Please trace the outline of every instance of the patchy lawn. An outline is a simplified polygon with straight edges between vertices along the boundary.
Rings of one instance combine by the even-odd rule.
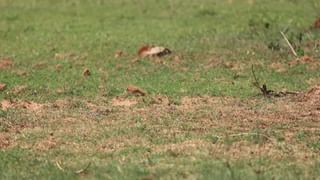
[[[185,0],[166,1],[96,0],[89,1],[81,0],[66,1],[36,0],[0,0],[0,179],[156,179],[316,179],[320,177],[320,87],[320,47],[319,12],[320,4],[316,1],[267,1],[241,0],[235,1],[201,0],[197,1]],[[163,57],[138,57],[138,50],[149,45],[163,46],[173,52]],[[293,54],[280,32],[284,34],[298,56]]]
[[[36,173],[40,176],[51,176],[51,170],[55,165],[54,176],[66,176],[77,177],[75,171],[90,165],[80,176],[88,178],[118,178],[131,177],[135,179],[172,178],[200,178],[209,179],[213,177],[232,179],[262,178],[269,179],[275,178],[308,179],[319,177],[320,132],[319,128],[320,110],[317,103],[320,99],[320,88],[316,87],[308,92],[277,99],[251,98],[245,100],[237,98],[204,96],[200,97],[184,97],[178,102],[164,96],[151,97],[119,97],[112,99],[102,99],[88,100],[70,99],[58,100],[53,103],[42,104],[40,109],[27,108],[14,108],[7,111],[1,119],[3,123],[1,136],[2,159],[17,158],[22,162],[21,166],[30,165],[28,159],[33,157],[38,161],[30,164],[43,169]],[[33,177],[29,173],[29,168],[25,167],[16,175],[11,175],[16,163],[0,163],[4,168],[11,171],[3,171],[3,177]],[[24,156],[19,153],[25,153],[30,155]]]

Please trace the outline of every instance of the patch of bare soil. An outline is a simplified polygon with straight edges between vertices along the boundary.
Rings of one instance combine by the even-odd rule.
[[[48,138],[40,140],[40,141],[36,143],[35,148],[39,151],[47,151],[51,149],[56,148],[58,146],[58,142],[57,141],[53,136],[49,136]]]
[[[305,105],[309,105],[310,107],[314,107],[316,111],[319,111],[319,112],[316,113],[320,113],[320,89],[320,85],[317,86],[311,89],[306,93],[303,95],[303,99],[302,103],[305,103]]]
[[[293,60],[289,62],[290,67],[291,66],[295,66],[301,64],[306,64],[309,71],[310,70],[318,70],[320,67],[320,62],[318,58],[310,57],[312,56],[305,56],[307,55],[300,57]]]
[[[0,71],[2,69],[6,69],[10,68],[13,64],[13,63],[12,59],[8,58],[2,58],[4,59],[0,59]]]
[[[112,105],[114,106],[118,106],[129,107],[137,104],[138,103],[137,100],[131,99],[118,98],[120,97],[116,98],[113,98],[112,101]]]
[[[55,101],[54,101],[52,105],[53,107],[60,108],[67,108],[70,104],[70,102],[68,100],[64,99],[59,99]]]
[[[320,18],[316,19],[316,21],[314,23],[314,28],[316,28],[320,29]]]
[[[0,131],[0,149],[6,148],[10,146],[11,144],[10,136],[9,133],[1,133]]]
[[[5,100],[0,101],[1,109],[5,111],[11,108],[21,108],[26,109],[32,111],[37,111],[43,108],[43,106],[45,105],[41,104],[31,101],[21,101]]]
[[[19,134],[9,130],[5,136],[1,134],[1,147],[6,147],[10,142],[6,138],[14,135],[21,136],[28,134],[50,133],[52,135],[36,139],[30,145],[22,138],[17,138],[14,146],[23,145],[36,151],[49,151],[53,149],[62,148],[66,151],[75,152],[98,153],[96,152],[112,153],[117,152],[137,146],[150,149],[150,153],[168,153],[175,156],[180,154],[193,155],[204,155],[212,157],[219,157],[234,158],[266,156],[281,160],[281,158],[289,156],[303,161],[313,159],[320,150],[308,147],[307,143],[317,140],[320,127],[320,86],[316,86],[305,93],[295,94],[279,98],[256,98],[242,99],[231,97],[214,97],[210,96],[192,97],[183,97],[179,103],[170,103],[170,98],[162,96],[150,97],[141,96],[106,99],[101,98],[89,101],[81,100],[81,105],[74,106],[74,100],[58,100],[45,108],[34,102],[21,102],[1,101],[2,108],[28,109],[32,111],[22,111],[26,113],[16,118],[32,120],[33,125],[21,130]],[[302,141],[296,137],[302,132],[309,135]],[[152,99],[146,103],[146,98]]]

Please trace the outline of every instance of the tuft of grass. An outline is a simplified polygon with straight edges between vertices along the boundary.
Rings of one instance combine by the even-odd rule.
[[[317,40],[320,36],[320,30],[309,29],[319,14],[318,3],[288,0],[254,1],[241,0],[235,1],[201,0],[197,1],[187,0],[164,1],[146,0],[139,2],[128,0],[115,1],[109,0],[75,0],[71,1],[59,0],[17,0],[13,1],[1,0],[0,5],[0,59],[11,59],[14,65],[0,69],[0,83],[6,84],[7,88],[0,92],[0,99],[31,100],[44,104],[43,108],[34,111],[27,108],[18,107],[6,111],[0,110],[0,179],[211,179],[315,179],[320,176],[319,149],[319,133],[315,131],[317,114],[313,106],[296,102],[291,99],[268,99],[252,98],[260,91],[253,87],[252,64],[260,82],[273,90],[303,91],[309,87],[308,80],[320,78]],[[167,47],[173,51],[172,55],[162,58],[137,58],[137,50],[144,44],[153,44]],[[292,56],[279,32],[283,30],[300,55],[312,57],[314,61],[291,65],[297,58]],[[118,96],[136,100],[138,105],[127,107],[116,107],[112,105],[113,98]],[[145,97],[135,97],[126,93],[127,86],[132,84],[141,88],[149,94]],[[154,96],[167,97],[169,102],[155,102]],[[74,171],[92,164],[85,172],[77,175]],[[66,106],[54,104],[56,99],[66,99]],[[114,55],[119,50],[124,54],[117,59]],[[89,76],[82,75],[86,68],[91,72]],[[301,111],[312,111],[310,118]],[[62,170],[56,165],[61,162]]]
[[[282,1],[256,2],[249,5],[246,0],[230,3],[218,1],[211,2],[204,0],[200,2],[182,1],[156,3],[149,1],[134,3],[130,1],[112,2],[93,1],[89,3],[82,0],[67,2],[59,0],[55,2],[47,1],[29,3],[20,0],[10,3],[4,2],[0,4],[1,12],[0,27],[0,57],[11,57],[15,63],[13,68],[3,70],[0,75],[0,81],[8,84],[8,91],[0,94],[0,98],[19,98],[44,101],[66,97],[74,97],[85,96],[90,98],[98,96],[114,96],[121,95],[129,84],[134,84],[144,89],[150,94],[163,94],[174,97],[202,95],[233,96],[247,97],[252,96],[257,92],[251,86],[252,77],[248,67],[256,63],[260,64],[262,71],[257,72],[271,87],[298,90],[307,89],[306,79],[319,76],[319,70],[306,73],[296,72],[295,68],[290,68],[284,73],[277,73],[269,69],[268,65],[276,61],[286,63],[294,58],[288,52],[286,45],[281,38],[279,31],[286,29],[289,38],[301,51],[305,51],[305,43],[315,40],[319,37],[319,31],[306,31],[313,22],[317,12],[314,4],[295,1]],[[136,52],[142,44],[153,44],[165,46],[173,50],[174,54],[158,63],[156,59],[140,59],[137,63],[132,60],[136,58]],[[17,94],[11,92],[15,86],[27,86],[26,90]],[[118,50],[122,50],[126,54],[118,59],[114,58],[114,53]],[[222,65],[227,61],[234,61],[234,67],[243,67],[239,69]],[[83,78],[82,73],[86,67],[90,70],[91,76]],[[212,60],[219,60],[222,64],[212,67],[208,66]],[[316,55],[315,51],[308,50],[307,55]],[[234,79],[234,74],[241,74],[241,78]],[[25,71],[24,75],[16,72]]]
[[[54,164],[45,159],[41,159],[34,154],[25,150],[17,149],[7,150],[9,151],[0,150],[0,156],[1,164],[0,162],[1,171],[0,169],[1,179],[36,179],[46,177],[50,179],[52,178],[65,179],[77,179],[76,175],[71,172],[63,172],[58,169]]]

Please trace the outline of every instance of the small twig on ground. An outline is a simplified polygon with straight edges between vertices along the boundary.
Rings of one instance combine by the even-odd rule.
[[[298,56],[292,45],[287,38],[285,34],[281,31],[280,32],[281,34],[285,40],[289,47],[294,56],[297,57]]]
[[[267,86],[265,85],[267,84],[264,84],[261,86],[255,74],[254,68],[252,64],[252,69],[251,67],[252,72],[255,82],[254,81],[253,85],[260,90],[263,95],[263,96],[268,97],[269,97],[269,98],[273,96],[274,97],[282,97],[290,94],[292,95],[299,94],[296,92],[292,92],[288,91],[282,92],[283,91],[277,92],[276,92],[272,90],[268,90]]]
[[[58,168],[59,169],[62,171],[64,171],[64,169],[63,169],[58,161],[56,161],[56,165]]]
[[[260,89],[260,87],[261,87],[259,82],[255,74],[253,64],[251,67],[252,72],[255,82],[253,84],[254,86]]]
[[[84,172],[90,167],[91,163],[90,161],[87,166],[85,168],[75,171],[76,174],[80,174]]]
[[[264,83],[261,87],[260,84],[255,74],[255,73],[254,69],[253,64],[251,68],[252,72],[255,82],[252,84],[259,89],[262,93],[263,95],[267,97],[271,95],[269,94],[273,92],[274,91],[268,90],[267,89],[267,88],[265,84]]]
[[[90,167],[91,163],[90,161],[85,168],[84,168],[73,172],[76,174],[80,174],[84,172]],[[60,162],[58,161],[56,161],[56,166],[57,166],[59,170],[64,171],[65,171],[64,167],[63,169]]]

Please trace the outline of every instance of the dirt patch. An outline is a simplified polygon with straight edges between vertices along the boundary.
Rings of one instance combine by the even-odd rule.
[[[317,85],[317,86],[309,90],[309,91],[304,95],[310,99],[319,99],[320,97],[320,85]]]
[[[56,100],[53,104],[53,107],[62,108],[68,107],[70,104],[70,102],[68,100],[64,99],[60,99]]]
[[[12,107],[12,105],[11,101],[7,100],[2,100],[0,104],[1,104],[1,106],[2,110],[6,110],[11,107]]]
[[[137,101],[133,99],[128,99],[117,97],[118,98],[113,98],[112,101],[112,105],[115,106],[119,106],[128,107],[133,106],[139,103],[137,102],[139,101]]]
[[[307,55],[300,57],[293,60],[288,63],[290,66],[294,66],[302,64],[306,64],[307,65],[307,69],[310,70],[318,70],[320,66],[320,62],[319,59],[309,56],[305,56]]]
[[[317,86],[309,90],[308,92],[304,94],[303,98],[304,102],[311,106],[319,106],[318,110],[320,111],[320,106],[319,107],[320,98],[320,85],[317,85]]]
[[[10,146],[11,145],[10,134],[6,133],[0,133],[0,149],[6,148]]]
[[[6,88],[6,84],[0,83],[0,92],[5,90]]]
[[[29,110],[33,111],[37,111],[43,108],[44,106],[45,105],[41,104],[31,101],[20,101],[6,100],[2,100],[0,103],[2,110],[6,111],[7,110],[11,108],[20,108]]]
[[[280,98],[255,98],[242,99],[231,97],[215,97],[211,96],[183,97],[179,103],[171,103],[170,98],[164,96],[146,97],[138,97],[105,99],[101,98],[89,101],[81,100],[81,105],[73,106],[75,100],[58,100],[42,108],[32,102],[23,102],[2,101],[1,108],[16,108],[17,111],[35,106],[35,111],[24,111],[23,117],[19,117],[17,123],[19,124],[19,118],[32,120],[32,126],[21,130],[21,135],[9,130],[3,141],[2,147],[7,147],[10,142],[7,138],[13,135],[20,136],[40,134],[51,132],[53,135],[38,138],[31,142],[18,138],[16,145],[23,145],[36,151],[49,151],[58,147],[70,152],[93,153],[101,152],[106,153],[113,153],[128,150],[128,157],[133,147],[142,147],[151,151],[146,153],[168,153],[173,156],[186,155],[195,155],[216,156],[236,159],[242,157],[249,158],[264,155],[280,159],[288,155],[301,160],[313,158],[317,150],[306,145],[308,141],[312,142],[318,139],[320,114],[319,104],[320,96],[320,86],[316,86],[307,92]],[[301,132],[307,135],[308,140],[299,141],[297,137],[301,136]],[[151,102],[144,102],[148,97]],[[38,107],[42,111],[37,111]],[[258,132],[260,136],[256,137]]]
[[[35,148],[39,151],[47,151],[54,148],[58,146],[58,142],[57,141],[53,136],[49,136],[48,138],[41,140],[39,141],[41,142],[37,142],[35,146]]]
[[[320,29],[320,18],[316,19],[316,21],[314,23],[314,28]]]
[[[13,60],[9,58],[2,58],[4,59],[0,59],[0,71],[2,69],[6,69],[10,68],[13,64]]]
[[[287,69],[284,64],[277,62],[275,63],[273,63],[269,65],[269,67],[277,72],[286,72],[287,70]]]

